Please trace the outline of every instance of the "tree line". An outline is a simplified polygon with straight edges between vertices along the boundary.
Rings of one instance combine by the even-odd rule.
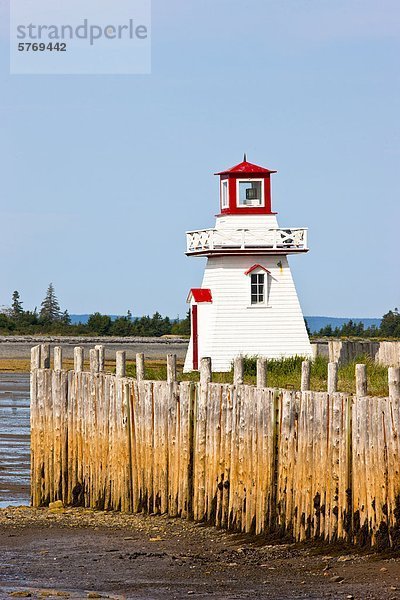
[[[188,312],[184,320],[165,318],[158,312],[137,318],[133,317],[129,309],[126,315],[115,318],[96,312],[90,315],[87,323],[72,324],[70,316],[67,310],[62,311],[52,283],[50,283],[40,307],[39,312],[36,308],[32,311],[24,310],[22,301],[18,291],[13,292],[10,307],[2,310],[0,314],[0,335],[15,334],[27,335],[39,334],[82,335],[111,336],[129,336],[158,337],[166,335],[190,336],[190,317]],[[391,338],[400,338],[400,314],[397,308],[384,314],[379,327],[374,326],[365,328],[363,322],[357,323],[350,320],[341,327],[333,328],[330,324],[322,328],[313,336],[324,337],[351,337],[374,338],[378,337]]]
[[[351,320],[350,320],[341,327],[333,328],[330,324],[322,328],[314,335],[324,337],[339,337],[384,338],[391,337],[396,338],[400,338],[400,314],[397,308],[393,310],[390,310],[385,314],[383,316],[379,327],[373,325],[366,328],[362,322],[357,323]]]
[[[135,319],[128,309],[126,316],[121,316],[113,319],[109,316],[96,312],[90,315],[87,323],[72,324],[70,316],[67,310],[62,311],[52,283],[50,283],[40,307],[39,312],[36,307],[33,311],[25,310],[18,290],[13,292],[10,307],[3,309],[0,313],[0,334],[24,335],[45,334],[77,335],[116,336],[128,336],[159,337],[165,335],[173,335],[186,336],[190,335],[190,324],[189,313],[184,320],[163,317],[158,311],[151,316],[147,315]]]

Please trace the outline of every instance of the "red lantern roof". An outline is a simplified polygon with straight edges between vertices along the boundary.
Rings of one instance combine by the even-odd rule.
[[[276,173],[277,171],[268,169],[251,163],[246,160],[227,170],[214,174],[217,175],[223,175],[236,174],[234,173],[241,174],[255,174],[257,173],[266,175],[264,174]]]

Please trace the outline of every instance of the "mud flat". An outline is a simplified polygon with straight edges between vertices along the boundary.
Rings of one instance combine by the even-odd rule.
[[[30,500],[30,411],[29,375],[17,373],[0,373],[0,508],[10,504],[29,504]]]
[[[134,599],[209,598],[238,600],[254,598],[289,599],[360,599],[383,600],[400,598],[400,561],[396,558],[342,551],[326,548],[317,550],[292,544],[271,544],[178,519],[150,516],[95,512],[83,509],[62,509],[58,510],[21,508],[0,509],[0,598],[19,597],[39,598],[49,597]]]
[[[6,336],[0,337],[0,359],[28,359],[30,356],[30,349],[37,344],[46,343],[50,343],[53,347],[60,344],[63,348],[65,358],[73,359],[73,347],[80,346],[88,350],[96,344],[103,344],[106,348],[106,358],[111,359],[115,357],[115,351],[120,350],[126,350],[128,359],[133,359],[138,352],[143,352],[147,356],[154,358],[164,358],[167,353],[174,353],[180,358],[184,358],[188,344],[188,340],[177,338],[117,337],[81,337],[47,336]]]

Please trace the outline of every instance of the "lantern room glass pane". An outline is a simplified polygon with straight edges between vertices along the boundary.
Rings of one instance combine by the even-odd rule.
[[[239,206],[263,206],[262,191],[262,181],[239,181],[239,193],[238,202]]]

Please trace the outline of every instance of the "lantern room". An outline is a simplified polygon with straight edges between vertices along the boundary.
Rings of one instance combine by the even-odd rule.
[[[248,162],[244,154],[244,161],[229,169],[215,174],[220,176],[220,215],[235,214],[276,214],[271,212],[271,192],[270,175],[277,172]]]

